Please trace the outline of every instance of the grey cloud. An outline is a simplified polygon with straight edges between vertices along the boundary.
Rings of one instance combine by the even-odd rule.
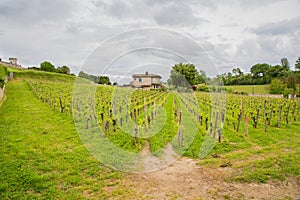
[[[121,20],[132,19],[138,20],[139,19],[145,19],[149,21],[152,21],[159,25],[176,26],[193,26],[198,25],[204,22],[208,22],[208,20],[195,16],[191,7],[195,4],[189,4],[189,2],[177,1],[179,2],[169,1],[159,1],[159,3],[155,1],[128,1],[114,0],[110,4],[96,1],[95,5],[111,16]],[[196,6],[202,5],[198,3]]]
[[[204,22],[208,22],[209,21],[202,18],[194,16],[192,9],[188,5],[184,4],[178,5],[180,4],[171,4],[166,6],[157,13],[153,15],[157,23],[161,25],[168,25],[172,26],[176,25],[187,26],[194,26]]]
[[[264,35],[276,35],[289,34],[298,31],[300,31],[300,17],[298,17],[290,20],[286,20],[275,23],[271,23],[265,24],[261,26],[256,28],[250,29],[253,33]]]
[[[55,21],[60,20],[64,20],[69,14],[72,8],[72,1],[54,0],[34,0],[30,1],[24,0],[18,0],[14,1],[0,1],[0,19],[11,21],[12,23],[19,24],[25,23],[28,25],[32,24],[38,21],[47,20],[51,20]]]

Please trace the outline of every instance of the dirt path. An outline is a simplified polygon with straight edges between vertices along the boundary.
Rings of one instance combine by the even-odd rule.
[[[131,174],[125,181],[131,185],[140,195],[135,198],[138,199],[299,199],[300,195],[300,180],[290,179],[284,182],[274,181],[264,184],[248,183],[229,183],[222,180],[235,169],[229,168],[225,168],[213,169],[197,165],[197,160],[186,158],[181,158],[170,166],[162,170],[144,174]]]

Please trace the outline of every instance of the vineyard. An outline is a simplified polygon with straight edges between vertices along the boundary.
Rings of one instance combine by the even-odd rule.
[[[2,145],[0,149],[1,155],[0,198],[8,199],[25,197],[31,199],[43,197],[49,199],[54,197],[60,199],[109,198],[126,199],[160,199],[161,195],[173,198],[191,196],[218,199],[228,199],[229,195],[235,199],[246,199],[298,197],[299,185],[299,116],[299,99],[278,99],[232,95],[221,93],[194,93],[190,91],[174,91],[164,92],[156,90],[147,91],[92,84],[82,81],[74,84],[74,82],[56,81],[52,79],[18,77],[7,84],[7,97],[1,107],[0,113],[2,121],[0,125]],[[123,173],[110,168],[128,172],[152,172],[139,174]],[[270,194],[268,187],[274,188]],[[174,162],[178,157],[182,157]]]
[[[258,128],[263,128],[266,135],[270,127],[283,128],[291,123],[299,120],[300,101],[296,99],[279,99],[233,95],[225,95],[225,93],[207,93],[179,92],[173,91],[169,92],[136,90],[107,86],[94,85],[82,83],[77,84],[63,83],[48,83],[37,81],[27,81],[28,86],[40,100],[46,103],[56,111],[73,116],[79,132],[90,132],[81,138],[85,142],[91,141],[94,133],[93,144],[95,144],[97,133],[107,140],[99,141],[104,147],[108,141],[119,147],[113,154],[119,158],[130,159],[118,151],[123,150],[136,153],[141,152],[146,144],[149,144],[149,149],[152,154],[158,156],[162,155],[167,145],[171,144],[175,152],[190,157],[204,157],[211,151],[225,146],[224,151],[229,150],[229,139],[226,134],[228,130],[233,131],[245,137],[252,137],[251,133]],[[108,156],[106,162],[112,162]],[[99,156],[105,157],[103,153]],[[219,143],[214,146],[215,142]]]

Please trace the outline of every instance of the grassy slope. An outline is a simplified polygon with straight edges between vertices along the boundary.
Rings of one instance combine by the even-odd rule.
[[[254,88],[254,94],[269,94],[270,89],[270,85],[254,85],[256,86],[248,85],[235,85],[233,86],[225,86],[225,88],[230,88],[234,91],[241,92],[246,92],[248,94],[252,94]]]
[[[125,186],[119,185],[120,175],[119,173],[103,167],[90,155],[82,144],[75,130],[72,119],[54,111],[35,97],[24,82],[20,81],[9,82],[7,89],[7,98],[1,107],[0,112],[0,153],[1,157],[0,162],[0,199],[22,199],[20,198],[32,199],[41,197],[47,199],[75,199],[89,197],[105,198],[109,196],[117,196],[121,198],[122,194],[127,193],[127,198],[131,193],[125,190]]]

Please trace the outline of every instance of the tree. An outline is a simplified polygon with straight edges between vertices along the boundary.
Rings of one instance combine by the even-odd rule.
[[[99,76],[99,79],[97,83],[100,84],[104,84],[111,85],[110,81],[108,76]]]
[[[268,70],[269,72],[270,66],[271,65],[264,63],[262,64],[257,64],[253,66],[252,66],[250,70],[252,75],[254,85],[255,84],[264,84],[269,83],[269,77],[267,75]]]
[[[270,89],[270,93],[273,94],[283,94],[284,91],[286,87],[287,86],[278,79],[273,79],[271,82]]]
[[[113,85],[116,86],[119,84],[117,82],[113,82]]]
[[[287,83],[287,88],[292,90],[294,95],[295,93],[296,95],[296,87],[298,82],[298,78],[299,78],[296,74],[292,73],[285,79],[286,85]]]
[[[295,64],[295,69],[296,71],[300,71],[300,58],[299,56]]]
[[[52,72],[56,72],[56,68],[51,63],[47,61],[44,62],[40,64],[40,69],[43,71]]]
[[[199,80],[200,85],[202,83],[207,83],[211,80],[210,79],[207,75],[205,71],[201,70],[199,70],[200,75]]]
[[[267,73],[267,74],[270,80],[271,79],[276,78],[281,78],[279,79],[286,77],[288,74],[289,70],[286,68],[280,65],[274,65],[276,66],[271,66]]]
[[[70,68],[66,66],[61,66],[63,67],[58,67],[57,70],[58,73],[69,74],[70,74]]]
[[[191,85],[196,85],[204,81],[203,80],[201,77],[193,64],[186,64],[181,63],[174,65],[171,71],[170,80],[171,81],[167,81],[173,85],[183,87],[188,87]]]
[[[289,70],[290,70],[290,66],[289,62],[287,58],[282,58],[281,60],[281,64],[284,69]]]

